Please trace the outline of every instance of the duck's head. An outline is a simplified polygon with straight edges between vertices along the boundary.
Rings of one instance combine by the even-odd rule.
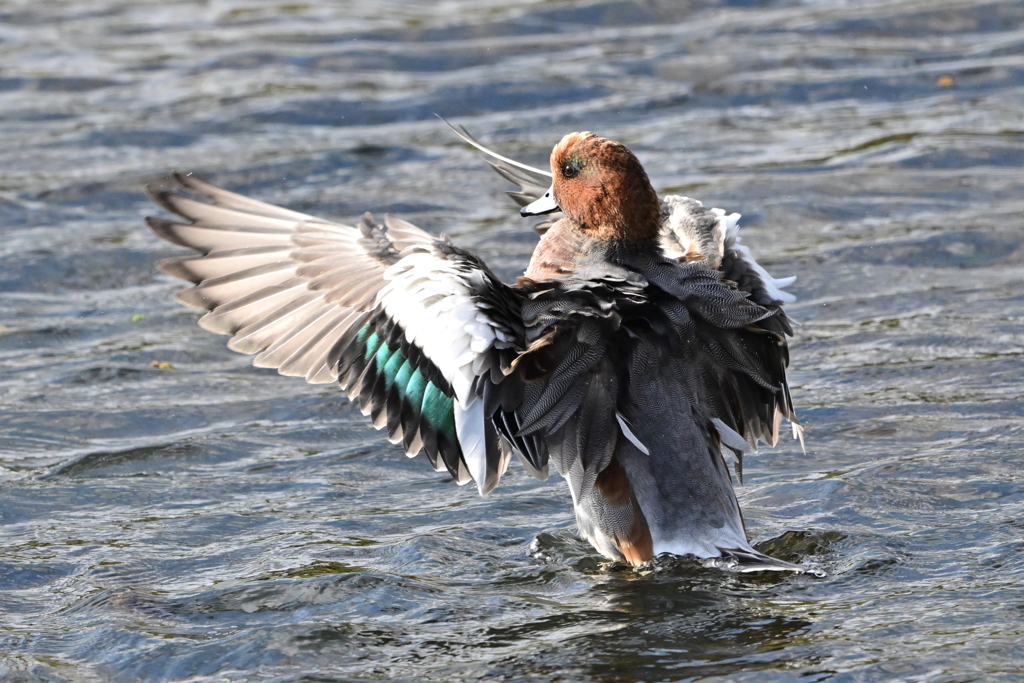
[[[639,244],[656,240],[660,226],[660,202],[640,162],[624,145],[585,131],[567,134],[554,148],[551,155],[552,186],[540,199],[524,207],[520,213],[525,216],[536,215],[562,210],[579,231],[595,238],[610,241]]]

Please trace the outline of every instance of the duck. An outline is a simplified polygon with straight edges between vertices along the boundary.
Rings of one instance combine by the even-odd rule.
[[[739,240],[738,217],[683,196],[659,197],[638,158],[624,144],[587,132],[568,133],[552,148],[549,172],[514,161],[483,146],[463,129],[454,130],[481,151],[497,172],[520,187],[510,193],[524,217],[547,216],[526,271],[513,283],[503,283],[479,257],[398,217],[364,214],[355,226],[327,220],[232,193],[180,171],[147,188],[152,200],[176,218],[148,217],[147,224],[159,237],[196,253],[160,260],[159,269],[193,285],[176,293],[179,303],[207,311],[198,321],[203,329],[230,337],[229,349],[254,356],[253,365],[316,383],[337,383],[366,416],[411,458],[421,453],[436,471],[447,471],[460,486],[474,481],[481,496],[495,489],[514,456],[535,479],[547,479],[552,465],[567,483],[580,535],[610,561],[641,568],[664,554],[692,557],[707,565],[737,571],[808,571],[807,567],[771,557],[751,547],[732,479],[742,480],[742,458],[762,441],[774,446],[785,418],[803,443],[786,375],[792,324],[782,307],[794,297],[783,289],[794,280],[772,278]]]

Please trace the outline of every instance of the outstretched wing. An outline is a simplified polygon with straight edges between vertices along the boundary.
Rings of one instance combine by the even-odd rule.
[[[522,336],[519,294],[501,283],[478,258],[401,220],[388,216],[383,227],[367,213],[356,228],[266,204],[215,187],[183,173],[170,177],[176,191],[186,190],[207,200],[202,201],[151,186],[148,191],[158,204],[188,222],[148,217],[148,225],[165,240],[196,250],[200,255],[166,259],[158,265],[167,273],[195,284],[176,295],[182,303],[210,311],[198,321],[207,330],[231,336],[229,349],[256,356],[253,364],[318,383],[338,381],[378,429],[386,427],[390,441],[402,444],[410,458],[423,449],[435,469],[446,468],[461,485],[474,478],[482,494],[492,489],[509,463],[490,421],[484,418],[482,395],[486,384],[500,381]]]

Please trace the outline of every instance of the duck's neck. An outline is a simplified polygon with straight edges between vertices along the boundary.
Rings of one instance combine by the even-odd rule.
[[[532,255],[525,277],[536,281],[555,279],[571,275],[577,268],[579,260],[586,254],[586,237],[576,227],[570,219],[564,218],[554,223],[542,236]]]
[[[616,264],[627,254],[657,249],[658,229],[640,234],[631,234],[629,239],[623,239],[621,230],[611,233],[612,239],[603,238],[603,232],[585,227],[569,218],[563,218],[555,223],[542,237],[534,251],[525,277],[537,281],[571,277],[579,271],[601,263]]]

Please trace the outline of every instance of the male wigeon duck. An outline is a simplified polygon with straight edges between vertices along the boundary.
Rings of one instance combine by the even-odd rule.
[[[462,131],[467,140],[489,155],[498,171],[521,186],[513,194],[524,216],[560,213],[543,233],[524,276],[511,285],[502,283],[478,257],[397,217],[386,216],[382,225],[367,213],[355,228],[253,200],[180,173],[171,176],[177,188],[207,199],[202,201],[150,187],[155,202],[189,222],[150,218],[147,223],[161,237],[201,253],[160,261],[163,271],[196,284],[176,297],[185,304],[210,311],[198,323],[207,330],[232,336],[228,348],[256,356],[253,364],[318,383],[336,382],[410,458],[422,451],[436,470],[446,469],[459,484],[475,481],[481,495],[494,489],[514,454],[534,477],[545,479],[551,462],[568,483],[580,532],[603,556],[638,566],[663,553],[692,556],[740,571],[806,569],[756,552],[749,544],[727,463],[733,461],[739,478],[743,453],[761,440],[775,445],[782,417],[798,429],[786,377],[790,323],[781,307],[789,280],[773,280],[738,241],[737,217],[679,196],[659,199],[638,159],[623,145],[587,132],[567,134],[552,150],[550,173],[515,162],[484,148]]]

